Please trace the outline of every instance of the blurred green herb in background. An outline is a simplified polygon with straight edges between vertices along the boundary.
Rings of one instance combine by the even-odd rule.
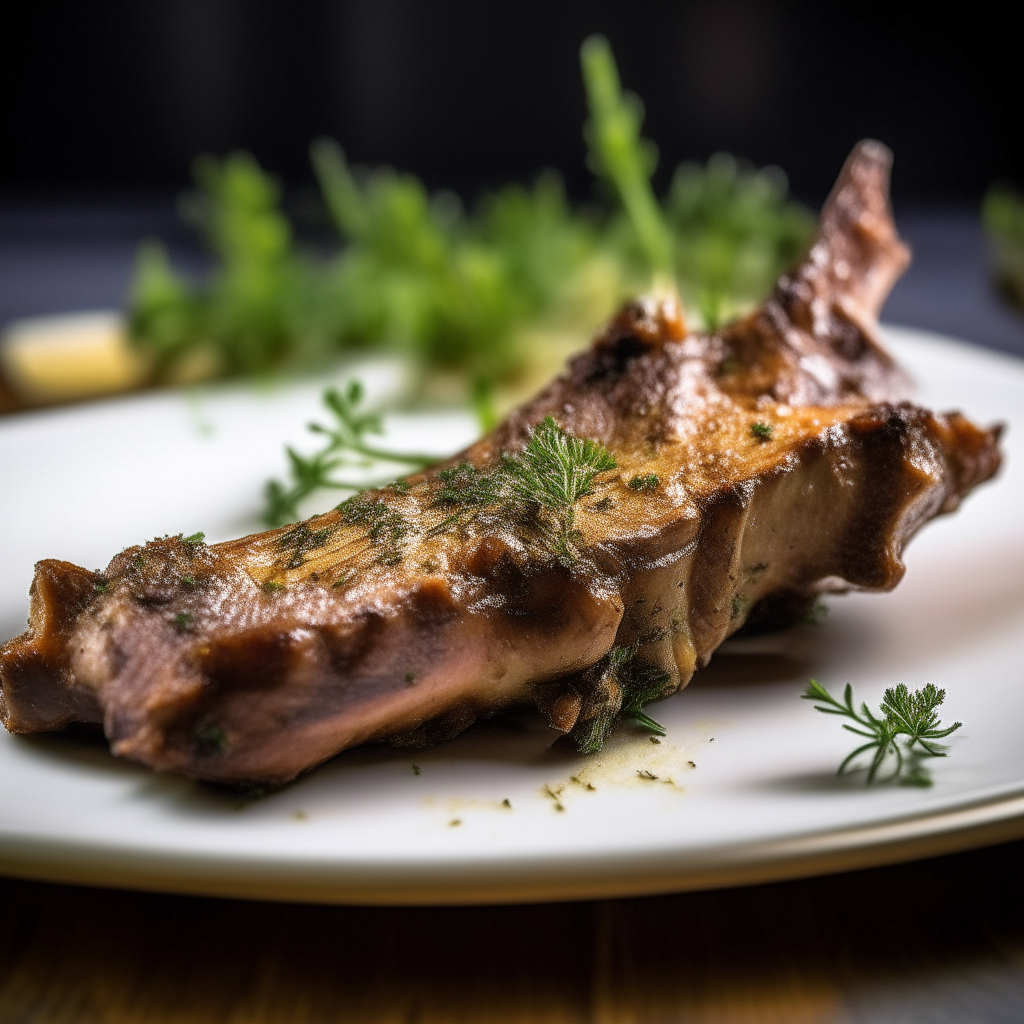
[[[667,219],[676,242],[674,267],[683,300],[698,306],[705,326],[714,328],[722,320],[747,309],[764,298],[781,272],[799,259],[813,234],[814,220],[805,208],[786,200],[788,184],[784,173],[774,166],[757,170],[724,153],[713,155],[705,166],[685,162],[676,169],[665,205]]]
[[[1020,310],[1024,311],[1024,199],[1007,183],[997,183],[990,188],[984,199],[982,209],[982,219],[989,241],[996,285],[1004,296]]]
[[[712,326],[754,304],[809,241],[814,225],[808,212],[786,198],[786,177],[777,169],[754,170],[725,155],[677,168],[667,197],[659,202],[651,185],[657,149],[640,135],[644,109],[636,97],[622,91],[611,50],[603,37],[586,40],[581,55],[590,115],[585,128],[590,166],[600,178],[608,200],[601,207],[572,209],[557,172],[545,171],[530,187],[514,183],[482,197],[469,212],[451,192],[429,193],[417,177],[383,168],[361,173],[350,168],[339,145],[326,139],[312,144],[312,165],[340,245],[328,259],[303,249],[281,209],[281,189],[249,154],[201,158],[193,168],[198,189],[182,202],[183,217],[197,228],[218,262],[209,280],[197,286],[175,272],[159,242],[140,248],[129,312],[132,341],[149,355],[158,380],[181,381],[324,366],[347,351],[403,352],[417,369],[422,394],[447,382],[449,395],[472,400],[486,427],[506,405],[550,375],[573,348],[578,348],[621,301],[641,290],[676,285],[688,306],[688,317]]]
[[[657,279],[671,279],[672,263],[672,243],[663,212],[652,189],[651,178],[658,161],[657,147],[639,134],[643,119],[643,104],[634,94],[622,92],[617,70],[609,44],[603,37],[595,36],[586,40],[581,49],[581,61],[590,117],[584,126],[584,136],[589,146],[588,165],[592,172],[612,187],[631,228],[635,245],[646,270]]]

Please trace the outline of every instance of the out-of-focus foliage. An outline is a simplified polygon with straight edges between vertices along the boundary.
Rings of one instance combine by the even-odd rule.
[[[1001,183],[991,187],[984,198],[982,210],[982,219],[989,240],[997,285],[1002,293],[1019,308],[1024,310],[1024,200],[1010,185]]]
[[[456,196],[444,193],[430,197],[418,179],[385,169],[373,172],[360,183],[349,170],[340,147],[325,139],[313,146],[314,167],[335,226],[347,247],[329,274],[329,293],[333,301],[333,325],[344,346],[385,344],[408,350],[430,367],[461,370],[480,385],[514,374],[520,358],[514,334],[518,326],[552,312],[585,262],[593,257],[597,240],[593,227],[570,212],[559,177],[550,172],[541,176],[531,190],[515,184],[484,198],[474,216],[465,215]]]
[[[132,338],[154,356],[158,374],[173,380],[220,374],[256,373],[321,364],[346,349],[383,349],[408,353],[426,370],[457,370],[480,392],[517,373],[526,354],[516,332],[539,321],[597,321],[624,292],[611,273],[612,294],[592,313],[586,279],[596,264],[614,269],[614,261],[603,254],[598,226],[570,210],[558,175],[546,171],[531,188],[513,184],[482,199],[473,215],[465,215],[456,196],[444,193],[430,196],[417,178],[383,169],[356,178],[336,143],[319,139],[311,153],[326,204],[344,247],[326,261],[300,251],[278,206],[277,185],[247,154],[234,154],[219,162],[206,158],[197,165],[198,190],[183,203],[183,212],[200,230],[219,263],[207,284],[196,287],[174,273],[161,246],[149,242],[140,249],[131,303]]]
[[[131,337],[151,358],[159,379],[182,380],[322,365],[346,350],[385,350],[406,353],[422,371],[419,379],[455,374],[487,420],[493,389],[526,378],[558,337],[579,343],[626,297],[654,286],[677,285],[688,305],[690,320],[712,325],[759,299],[809,240],[813,225],[806,211],[786,199],[786,179],[778,169],[753,170],[722,154],[703,167],[686,163],[677,170],[667,199],[659,203],[651,185],[657,149],[641,136],[642,104],[622,89],[608,43],[597,36],[584,43],[581,57],[590,113],[585,130],[591,167],[603,180],[614,201],[602,208],[572,210],[557,173],[545,171],[530,188],[515,183],[483,197],[469,213],[451,192],[429,193],[417,177],[385,168],[354,173],[337,143],[319,139],[310,150],[316,177],[340,245],[328,259],[302,250],[281,208],[279,186],[247,153],[196,161],[197,190],[183,201],[182,213],[200,232],[218,261],[210,280],[198,286],[176,274],[159,244],[147,243],[141,250],[130,305]]]
[[[779,273],[799,257],[813,234],[814,220],[807,209],[787,200],[788,183],[784,172],[775,166],[758,170],[724,153],[714,154],[705,166],[690,162],[677,166],[666,201],[659,205],[650,181],[657,164],[657,147],[640,135],[644,107],[635,95],[622,92],[611,49],[602,37],[592,37],[583,44],[581,59],[591,116],[583,129],[589,148],[588,164],[615,192],[622,211],[610,220],[606,233],[627,268],[626,279],[649,287],[651,278],[676,285],[690,309],[696,309],[704,326],[711,327],[764,297]]]
[[[672,243],[664,217],[651,186],[651,178],[658,161],[657,147],[639,134],[643,119],[643,103],[632,93],[622,92],[617,70],[609,44],[602,36],[592,36],[581,47],[581,62],[590,115],[584,127],[584,136],[589,146],[588,163],[591,170],[610,184],[617,194],[648,270],[656,275],[670,276],[672,268]]]
[[[250,156],[240,153],[221,162],[205,156],[195,162],[198,190],[182,199],[181,215],[199,231],[219,263],[207,286],[196,289],[174,273],[161,246],[152,242],[140,250],[132,301],[132,333],[156,358],[159,371],[182,377],[259,372],[300,356],[307,345],[314,313],[308,301],[315,286],[315,268],[303,263],[295,252],[291,226],[279,209],[280,189]]]
[[[759,170],[739,162],[727,153],[713,155],[705,166],[686,162],[676,169],[664,209],[675,241],[674,254],[676,277],[685,301],[699,306],[705,323],[714,324],[764,297],[781,271],[798,260],[814,232],[814,219],[804,207],[786,200],[788,186],[784,172],[775,166]]]

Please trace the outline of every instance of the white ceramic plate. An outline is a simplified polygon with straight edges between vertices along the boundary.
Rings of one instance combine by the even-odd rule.
[[[251,801],[116,761],[98,741],[70,736],[0,737],[0,870],[24,876],[158,889],[263,897],[364,902],[449,902],[587,897],[739,883],[879,863],[1024,835],[1024,451],[1024,363],[916,331],[891,328],[886,331],[900,360],[916,375],[923,403],[1009,424],[1004,471],[953,515],[928,526],[907,551],[907,578],[893,594],[835,598],[827,621],[766,639],[728,644],[686,691],[655,708],[669,735],[661,744],[623,728],[602,754],[588,760],[554,753],[551,733],[529,713],[498,720],[426,753],[351,751],[281,791]],[[75,409],[25,414],[0,420],[0,464],[4,495],[0,541],[0,636],[20,630],[33,560],[50,555],[97,567],[124,546],[158,534],[203,530],[215,541],[252,529],[263,480],[282,469],[281,440],[303,441],[303,424],[316,413],[319,383],[266,392],[242,388],[144,396]],[[835,779],[834,768],[852,744],[835,719],[817,714],[798,695],[812,675],[838,690],[851,680],[859,697],[876,703],[887,684],[935,682],[949,690],[944,715],[965,721],[949,758],[936,764],[934,788],[864,787],[862,778]],[[450,451],[473,436],[469,418],[451,415],[401,418],[389,423],[394,444]],[[394,379],[379,366],[362,374],[379,393]]]

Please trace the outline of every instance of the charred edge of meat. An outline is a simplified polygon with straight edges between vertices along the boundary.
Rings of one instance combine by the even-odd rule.
[[[625,304],[619,312],[596,337],[591,350],[592,358],[588,378],[591,383],[619,376],[634,359],[671,341],[679,341],[687,334],[680,306],[674,296],[660,299],[636,300]]]
[[[69,664],[69,642],[71,633],[80,615],[108,585],[104,577],[70,563],[52,559],[38,562],[30,593],[29,630],[4,646],[0,693],[0,719],[10,731],[25,733],[58,730],[75,721],[97,723],[103,721],[100,706],[93,691],[76,683]]]

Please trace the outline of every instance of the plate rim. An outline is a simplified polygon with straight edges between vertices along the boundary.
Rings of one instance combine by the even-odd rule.
[[[393,906],[517,904],[619,898],[748,886],[878,867],[948,854],[1024,838],[1024,782],[1005,792],[971,800],[960,806],[844,828],[833,828],[763,840],[712,845],[685,852],[663,849],[567,861],[563,856],[499,859],[474,864],[459,860],[439,861],[410,870],[408,864],[283,863],[272,858],[242,862],[235,857],[117,848],[99,842],[42,840],[36,837],[9,835],[0,839],[0,874],[38,881],[175,894],[308,903]]]

